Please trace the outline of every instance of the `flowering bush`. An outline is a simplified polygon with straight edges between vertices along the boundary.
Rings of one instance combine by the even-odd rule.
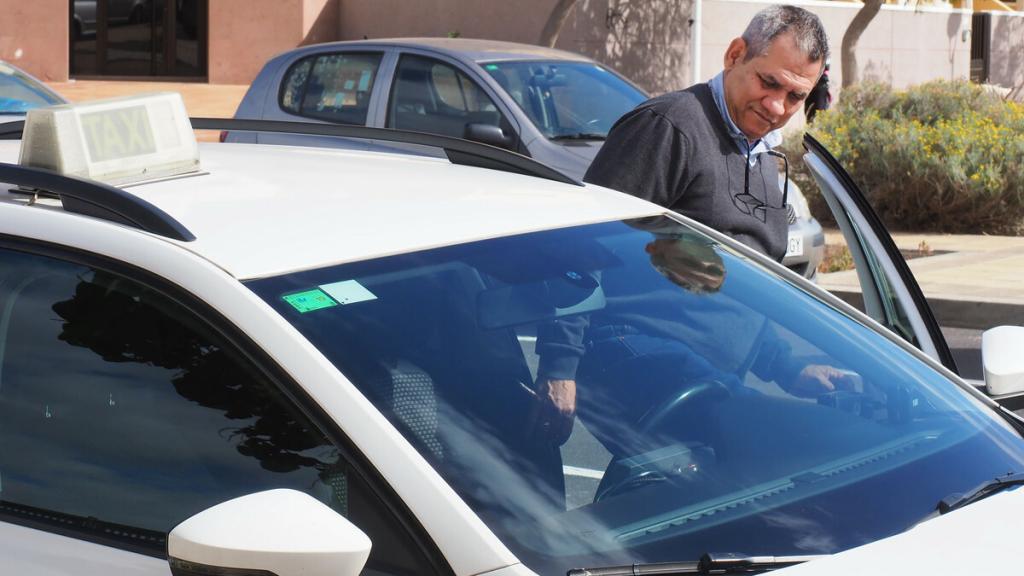
[[[1024,234],[1024,105],[1006,101],[979,86],[965,82],[936,81],[898,93],[883,85],[867,84],[844,90],[836,108],[818,115],[808,131],[824,144],[848,171],[891,230],[1004,234]],[[807,194],[815,215],[826,221],[827,210],[802,162],[793,162],[794,178]],[[788,138],[786,149],[791,158],[803,155],[799,138]]]

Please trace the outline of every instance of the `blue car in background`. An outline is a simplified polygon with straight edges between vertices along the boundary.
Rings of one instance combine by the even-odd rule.
[[[385,127],[462,138],[505,148],[530,157],[576,179],[582,179],[613,125],[621,116],[648,98],[648,94],[608,67],[579,54],[531,45],[487,40],[440,38],[406,38],[325,43],[297,48],[270,59],[256,77],[234,116],[240,119],[315,122]],[[789,242],[784,265],[811,279],[824,254],[824,237],[820,224],[812,217],[800,191],[790,182]],[[387,149],[393,146],[370,142],[304,135],[259,133],[225,133],[222,138],[229,141]],[[424,149],[423,154],[437,154],[436,150]]]
[[[9,63],[0,60],[0,123],[22,120],[28,110],[39,107],[66,103],[65,99],[34,77]]]

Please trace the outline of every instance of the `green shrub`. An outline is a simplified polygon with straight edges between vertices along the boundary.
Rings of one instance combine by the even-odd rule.
[[[1006,101],[976,85],[965,82],[938,81],[897,92],[879,84],[867,84],[844,90],[835,109],[819,114],[810,130],[843,164],[890,229],[957,233],[1024,234],[1024,105]],[[816,216],[828,223],[827,210],[802,162],[793,162],[793,177],[805,192]],[[799,137],[788,137],[785,150],[791,158],[803,156]]]

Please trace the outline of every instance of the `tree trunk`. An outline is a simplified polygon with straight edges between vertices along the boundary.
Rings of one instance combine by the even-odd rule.
[[[547,20],[540,37],[539,44],[543,46],[554,47],[556,43],[561,30],[572,9],[576,4],[578,0],[558,0]]]
[[[857,66],[856,51],[857,44],[862,34],[881,9],[883,0],[864,0],[864,4],[849,25],[843,37],[841,48],[841,61],[842,87],[845,88],[857,83],[859,74]]]

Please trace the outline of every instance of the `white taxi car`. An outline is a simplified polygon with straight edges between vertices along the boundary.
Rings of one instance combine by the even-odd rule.
[[[1024,515],[1022,421],[944,366],[949,353],[915,286],[847,194],[826,153],[809,140],[809,161],[859,237],[864,278],[885,279],[886,291],[864,284],[868,317],[727,237],[653,205],[609,190],[580,185],[512,153],[433,136],[450,160],[374,152],[241,144],[196,145],[179,97],[167,94],[30,111],[22,140],[0,141],[0,572],[13,574],[338,575],[686,574],[783,569],[794,574],[957,574],[994,572],[1016,562],[1016,540]],[[987,391],[1009,400],[1023,390],[1017,329],[986,334],[988,349],[1008,348],[987,360]],[[556,376],[576,382],[575,414],[567,441],[552,431],[559,417],[538,396],[537,381]],[[363,128],[373,138],[421,138]]]

